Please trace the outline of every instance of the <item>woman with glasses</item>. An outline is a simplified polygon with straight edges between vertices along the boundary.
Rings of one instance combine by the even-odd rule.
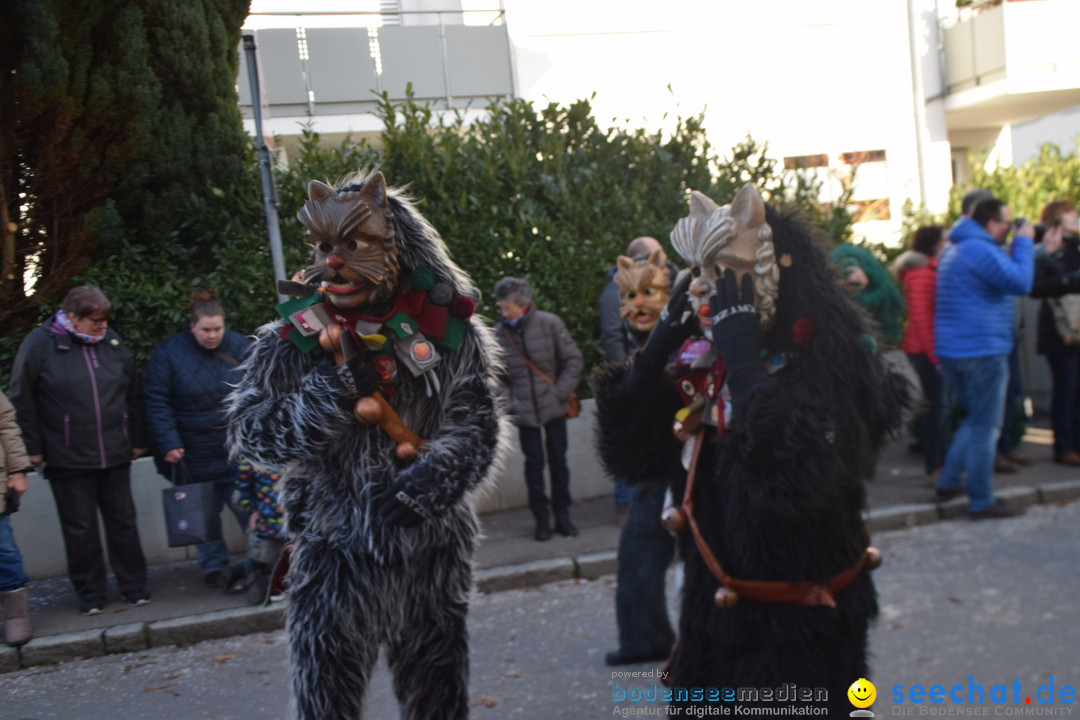
[[[146,567],[135,519],[136,515],[130,489],[130,461],[145,453],[146,445],[139,385],[133,357],[117,333],[107,327],[112,306],[102,291],[92,285],[70,289],[57,312],[25,338],[17,353],[11,377],[12,399],[32,465],[49,480],[58,511],[67,555],[69,575],[84,615],[101,614],[107,599],[106,567],[98,527],[98,512],[104,524],[109,561],[124,600],[131,606],[147,604],[151,598],[145,590]]]

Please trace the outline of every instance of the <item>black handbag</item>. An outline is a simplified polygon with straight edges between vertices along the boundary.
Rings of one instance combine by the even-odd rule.
[[[162,490],[163,505],[169,548],[192,545],[223,539],[220,517],[220,509],[216,509],[214,501],[215,482],[190,482],[190,476],[182,460],[174,464],[173,473],[173,487]],[[180,466],[180,470],[189,482],[176,483],[177,470],[176,466]]]

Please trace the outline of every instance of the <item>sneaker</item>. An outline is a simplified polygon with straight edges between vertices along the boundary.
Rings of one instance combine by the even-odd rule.
[[[123,593],[123,597],[127,601],[128,605],[133,607],[145,605],[151,603],[150,595],[144,590],[139,589],[128,591]]]
[[[1015,465],[1022,467],[1028,466],[1034,463],[1034,460],[1028,457],[1018,454],[1015,450],[1013,452],[1005,456],[1007,459]]]
[[[1026,509],[1022,507],[1018,508],[1012,508],[1005,506],[999,498],[994,504],[980,511],[970,513],[973,520],[990,519],[1017,517],[1025,514]]]
[[[253,579],[253,575],[247,572],[246,568],[239,564],[235,564],[222,571],[221,581],[225,594],[237,594],[245,591],[251,583]]]
[[[1072,466],[1080,466],[1080,453],[1073,451],[1068,451],[1070,452],[1063,453],[1055,457],[1054,462],[1060,464]]]
[[[253,580],[249,587],[245,589],[245,599],[249,605],[259,605],[264,603],[267,599],[269,585],[270,579],[268,574],[257,573],[253,573]]]
[[[965,491],[961,488],[951,489],[947,489],[937,488],[935,492],[937,502],[944,502],[963,495]]]
[[[101,614],[103,612],[104,602],[97,600],[91,601],[84,601],[80,603],[80,613],[84,616],[92,616]]]
[[[994,470],[995,473],[1015,473],[1019,471],[1020,467],[1005,456],[1001,455],[997,455],[995,459]]]

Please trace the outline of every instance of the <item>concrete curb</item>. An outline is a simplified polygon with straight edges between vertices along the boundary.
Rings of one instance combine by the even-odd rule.
[[[277,630],[284,626],[284,602],[266,608],[258,607],[236,608],[187,617],[143,623],[131,623],[107,628],[36,638],[19,648],[0,646],[0,673],[74,660],[172,645],[184,645],[239,635]],[[478,592],[489,593],[571,579],[593,579],[616,571],[616,550],[479,570],[475,574],[475,587]],[[917,526],[966,515],[966,499],[960,497],[945,503],[903,505],[872,509],[865,514],[868,529],[871,533]],[[1080,499],[1080,478],[1028,487],[1004,488],[994,493],[1009,507],[1067,502]]]

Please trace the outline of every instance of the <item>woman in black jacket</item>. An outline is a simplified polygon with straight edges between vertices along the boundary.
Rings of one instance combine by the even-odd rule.
[[[177,484],[211,481],[215,483],[215,507],[218,514],[229,501],[237,474],[237,465],[229,460],[225,446],[226,436],[223,401],[230,390],[242,378],[237,366],[247,355],[250,343],[243,335],[225,328],[224,311],[212,291],[198,291],[191,296],[191,318],[185,330],[167,339],[155,351],[148,362],[144,390],[147,421],[157,454],[154,459],[160,474]],[[229,553],[223,539],[197,545],[198,559],[207,587],[218,587],[229,561]],[[242,528],[246,525],[246,514],[236,513]]]
[[[116,332],[107,327],[112,305],[102,291],[89,285],[69,290],[56,314],[24,339],[17,354],[11,378],[12,399],[32,465],[41,468],[53,491],[63,534],[70,576],[84,615],[101,614],[106,601],[106,569],[98,528],[98,510],[105,528],[109,560],[124,599],[132,606],[149,603],[150,595],[145,591],[146,567],[135,519],[136,513],[130,490],[130,461],[146,452],[138,378],[132,356]]]
[[[1054,460],[1062,464],[1080,466],[1080,333],[1069,333],[1064,337],[1055,320],[1055,314],[1064,314],[1068,305],[1074,302],[1080,307],[1080,241],[1077,224],[1078,215],[1074,203],[1068,199],[1050,202],[1044,209],[1041,218],[1045,231],[1041,245],[1036,255],[1035,274],[1031,296],[1042,299],[1037,321],[1037,352],[1046,356],[1052,375],[1051,421],[1054,434]]]

